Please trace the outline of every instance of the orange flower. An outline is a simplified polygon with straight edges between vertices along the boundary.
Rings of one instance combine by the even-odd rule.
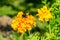
[[[44,7],[40,9],[38,9],[38,14],[37,15],[39,20],[43,21],[47,21],[45,22],[49,21],[50,18],[52,18],[51,12],[50,14],[51,9],[49,10],[48,11],[46,6],[42,6]]]
[[[16,18],[12,20],[12,25],[11,23],[12,28],[18,32],[18,33],[22,33],[28,30],[31,30],[33,28],[30,26],[34,25],[32,26],[36,26],[35,18],[31,15],[28,14],[28,12],[25,16],[23,13],[24,12],[19,12]]]

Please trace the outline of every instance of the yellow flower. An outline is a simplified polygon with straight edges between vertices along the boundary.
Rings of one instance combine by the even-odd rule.
[[[49,10],[48,11],[46,6],[42,6],[44,7],[40,9],[38,9],[38,14],[37,15],[39,20],[43,21],[47,21],[45,22],[49,21],[50,18],[52,18],[52,16],[50,12],[52,8]]]
[[[36,26],[35,18],[31,15],[28,14],[28,13],[24,15],[23,12],[19,12],[15,19],[12,20],[12,25],[11,23],[12,28],[18,32],[19,33],[23,33],[27,31],[27,30],[31,30],[32,29],[32,25],[35,26]]]
[[[13,20],[11,25],[14,30],[17,30],[18,22],[15,17],[15,20]],[[14,23],[15,23],[15,24],[14,25]]]

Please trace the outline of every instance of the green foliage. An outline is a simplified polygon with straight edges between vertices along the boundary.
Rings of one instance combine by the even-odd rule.
[[[40,38],[40,33],[38,32],[35,33],[30,35],[29,37],[30,39],[28,40],[39,40]]]
[[[24,33],[19,36],[18,33],[13,32],[13,36],[14,36],[13,40],[60,40],[60,0],[0,0],[0,15],[16,15],[18,11],[29,12],[31,14],[37,16],[35,14],[37,13],[37,9],[43,7],[45,4],[49,9],[51,7],[55,9],[50,13],[54,16],[53,17],[51,20],[50,19],[48,23],[44,22],[43,24],[41,21],[37,20],[37,17],[36,19],[37,27],[34,29],[36,30],[32,29],[35,31],[31,32],[31,34],[27,33]],[[0,36],[0,40],[3,40],[3,38],[4,37]]]
[[[0,15],[14,15],[17,14],[18,11],[31,12],[31,14],[33,14],[34,15],[36,13],[38,8],[41,8],[43,5],[46,5],[49,6],[50,5],[50,6],[53,5],[51,3],[54,3],[55,1],[54,0],[51,1],[51,0],[49,1],[49,0],[0,0]],[[51,5],[50,4],[51,4]],[[8,10],[8,11],[7,10]]]
[[[0,15],[13,15],[17,13],[18,12],[11,9],[13,8],[6,6],[2,6],[4,7],[0,7]]]
[[[3,40],[3,38],[1,34],[0,36],[0,40]]]

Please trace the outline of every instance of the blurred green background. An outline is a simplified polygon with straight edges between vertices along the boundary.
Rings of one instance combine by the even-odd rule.
[[[16,33],[13,34],[15,38],[13,38],[12,33],[10,32],[12,30],[8,28],[12,28],[10,26],[7,26],[11,24],[11,21],[12,21],[13,17],[17,15],[19,11],[23,11],[24,13],[28,12],[33,15],[37,14],[37,9],[41,8],[45,5],[48,7],[48,9],[51,8],[51,7],[55,9],[51,13],[53,15],[53,19],[49,21],[49,23],[46,25],[46,27],[44,27],[45,29],[44,29],[46,32],[45,32],[45,35],[43,34],[39,31],[39,33],[37,33],[37,30],[36,33],[33,34],[30,34],[30,36],[31,38],[30,38],[31,40],[35,40],[36,37],[36,40],[37,40],[37,38],[39,38],[38,40],[60,40],[60,0],[0,0],[0,15],[1,17],[0,17],[0,31],[1,31],[0,33],[0,40],[3,40],[3,37],[5,38],[8,38],[9,40],[11,40],[12,37],[14,40],[18,40],[16,39],[17,37]],[[53,33],[49,34],[49,24],[51,25],[50,27],[51,27],[51,31]],[[40,22],[38,21],[38,23],[37,24],[39,25]],[[40,32],[43,36],[40,35]],[[24,39],[20,37],[20,39]],[[3,27],[1,25],[3,25]],[[1,29],[3,30],[1,31]],[[2,35],[4,36],[2,37]],[[39,39],[42,38],[42,39]],[[7,25],[7,24],[9,24]],[[1,32],[3,32],[1,33]],[[8,37],[8,36],[10,36]],[[32,36],[34,36],[32,37]],[[39,26],[40,27],[40,26]],[[40,28],[41,29],[41,28]],[[33,30],[34,30],[34,29]],[[43,31],[42,31],[43,32]],[[2,34],[2,35],[1,34]],[[7,37],[6,36],[7,36]],[[23,36],[22,36],[23,37]],[[40,37],[40,38],[39,37]],[[28,38],[29,39],[29,38]],[[44,39],[43,39],[44,38]],[[7,40],[7,39],[6,40]]]
[[[40,8],[44,5],[46,5],[50,7],[51,7],[51,4],[52,6],[55,1],[56,3],[56,0],[0,0],[0,16],[5,15],[11,16],[12,17],[18,13],[18,11],[29,12],[33,15],[36,14],[38,8]]]

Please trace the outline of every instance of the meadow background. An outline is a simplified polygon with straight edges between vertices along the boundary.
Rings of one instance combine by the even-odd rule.
[[[0,0],[0,40],[60,40],[60,0]],[[37,19],[37,23],[39,26],[34,29],[33,27],[33,31],[32,29],[31,34],[28,33],[24,34],[26,33],[22,34],[19,34],[12,29],[11,27],[11,23],[12,19],[16,16],[19,11],[23,11],[24,13],[28,12],[32,15],[35,16],[37,13],[37,9],[39,9],[43,7],[45,5],[49,8],[47,9],[51,8],[55,8],[54,9],[51,13],[53,15],[53,19],[48,22],[48,24],[46,23],[42,24],[44,23],[40,23]],[[50,27],[50,28],[49,29],[49,27]],[[50,34],[50,32],[51,32],[51,33]]]

